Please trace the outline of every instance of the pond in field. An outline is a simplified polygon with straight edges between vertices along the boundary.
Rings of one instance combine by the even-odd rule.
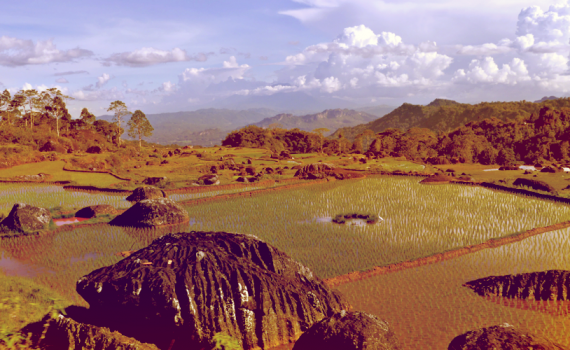
[[[524,302],[505,299],[492,301],[479,296],[469,289],[462,286],[465,282],[485,277],[541,271],[555,269],[570,270],[570,229],[564,229],[535,236],[513,244],[487,249],[450,260],[380,276],[338,287],[355,309],[369,312],[387,320],[406,349],[414,350],[433,349],[446,349],[453,338],[470,330],[507,323],[565,345],[570,345],[570,319],[568,315],[569,302]]]

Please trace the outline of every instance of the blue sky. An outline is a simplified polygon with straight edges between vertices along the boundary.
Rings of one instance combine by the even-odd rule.
[[[58,87],[75,99],[67,103],[73,116],[85,106],[97,115],[102,115],[113,100],[123,100],[131,110],[140,109],[148,113],[167,112],[228,105],[227,100],[278,97],[295,105],[295,96],[303,94],[326,101],[330,109],[345,104],[357,106],[384,104],[398,105],[404,102],[427,103],[437,97],[449,98],[464,102],[537,99],[545,95],[569,96],[568,62],[570,51],[570,6],[567,1],[523,1],[383,0],[287,0],[243,1],[208,0],[196,1],[107,1],[88,2],[50,1],[23,1],[4,4],[0,17],[0,88],[15,92],[21,89]]]

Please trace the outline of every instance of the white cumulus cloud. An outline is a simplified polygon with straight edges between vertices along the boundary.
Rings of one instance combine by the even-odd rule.
[[[0,65],[9,66],[19,66],[45,64],[56,62],[69,62],[81,58],[92,56],[93,52],[84,49],[78,48],[67,50],[58,50],[52,39],[44,41],[38,41],[34,43],[32,40],[26,40],[5,36],[0,37]]]
[[[136,67],[144,67],[157,64],[174,62],[195,61],[201,62],[206,61],[211,53],[200,53],[194,56],[188,55],[186,51],[179,48],[175,48],[169,51],[160,50],[150,47],[143,47],[143,48],[130,52],[116,53],[105,59],[106,64],[113,63],[117,65]]]

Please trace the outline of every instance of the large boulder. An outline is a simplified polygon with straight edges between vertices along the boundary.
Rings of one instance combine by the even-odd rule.
[[[311,179],[326,178],[328,174],[335,170],[335,166],[325,163],[313,163],[303,167],[296,172],[294,176],[304,179]]]
[[[84,218],[91,218],[95,217],[99,215],[109,214],[112,215],[116,215],[118,212],[113,206],[109,205],[94,205],[96,206],[91,206],[85,207],[76,212],[75,217]]]
[[[167,198],[157,198],[153,199],[148,199],[140,201],[135,204],[130,208],[120,215],[114,218],[110,223],[110,225],[140,227],[148,227],[178,224],[183,223],[189,220],[188,214],[184,208],[175,202]]]
[[[468,287],[481,296],[494,296],[532,300],[570,300],[570,271],[558,270],[550,270],[540,272],[526,273],[514,275],[492,276],[471,281],[465,283],[464,286]]]
[[[204,175],[199,178],[198,179],[198,184],[201,185],[217,185],[221,182],[216,174],[210,174],[208,175]]]
[[[154,187],[148,186],[143,186],[135,189],[132,194],[125,198],[127,201],[136,202],[147,199],[164,198],[168,197],[164,191]]]
[[[401,349],[395,336],[387,322],[383,321],[376,316],[361,312],[347,312],[343,310],[314,324],[308,331],[303,334],[295,344],[293,350],[333,349],[338,350],[392,350]]]
[[[448,350],[486,350],[490,349],[497,350],[563,350],[567,348],[538,336],[519,330],[508,324],[504,324],[467,332],[454,338],[448,347]]]
[[[153,186],[156,185],[161,185],[166,183],[167,181],[167,177],[147,177],[143,182],[144,184]]]
[[[16,203],[9,214],[0,224],[0,232],[33,233],[49,229],[49,225],[52,218],[48,209],[33,206],[22,203]]]
[[[531,179],[521,178],[517,178],[513,183],[513,185],[517,186],[521,186],[528,187],[532,189],[537,190],[553,193],[556,193],[556,191],[552,186],[547,183],[543,181]]]
[[[238,340],[244,349],[267,349],[294,341],[315,323],[348,307],[342,297],[332,290],[308,268],[293,260],[283,252],[251,235],[221,232],[192,232],[165,235],[155,240],[147,247],[138,251],[114,265],[98,269],[83,277],[77,283],[76,290],[90,305],[90,310],[106,316],[108,320],[114,322],[121,327],[130,327],[130,333],[119,329],[124,334],[136,337],[139,341],[152,342],[162,348],[167,348],[174,338],[174,349],[200,349],[219,331]]]
[[[46,318],[44,325],[34,333],[41,333],[37,342],[40,349],[67,349],[72,350],[87,349],[110,350],[159,350],[154,344],[141,343],[135,339],[127,337],[115,331],[111,332],[108,328],[77,322],[71,318],[60,315],[54,318]]]

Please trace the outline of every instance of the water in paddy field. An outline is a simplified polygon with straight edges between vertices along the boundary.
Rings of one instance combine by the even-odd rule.
[[[487,298],[481,297],[462,284],[483,277],[542,271],[554,269],[570,270],[570,228],[546,233],[504,246],[486,249],[450,260],[397,272],[343,285],[337,288],[348,298],[354,309],[371,313],[387,320],[405,349],[413,350],[434,349],[446,349],[453,338],[468,331],[499,324],[508,323],[566,346],[570,345],[570,333],[569,302],[534,301],[528,302],[503,298]]]
[[[40,266],[35,265],[29,262],[24,261],[14,258],[8,257],[8,254],[0,251],[0,269],[6,274],[10,276],[33,277],[44,273],[49,272],[49,270]]]

